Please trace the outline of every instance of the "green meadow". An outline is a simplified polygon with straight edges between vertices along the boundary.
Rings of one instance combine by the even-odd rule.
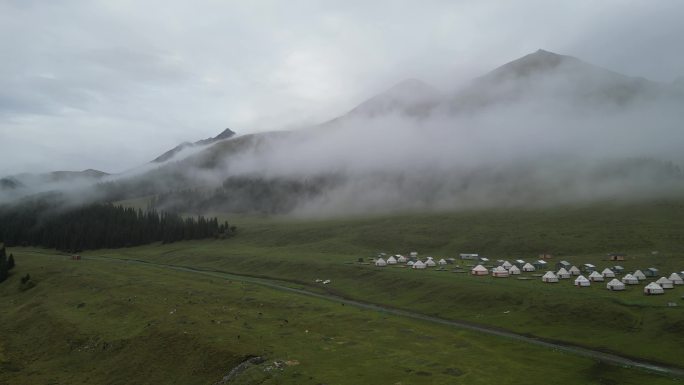
[[[103,258],[131,259],[269,278],[311,291],[492,327],[681,368],[684,362],[680,354],[684,341],[684,286],[679,286],[659,296],[644,296],[642,284],[627,287],[626,292],[609,292],[601,282],[580,290],[567,279],[555,284],[542,283],[536,272],[522,274],[530,279],[475,277],[467,273],[472,261],[457,261],[442,271],[373,266],[368,259],[380,252],[391,254],[417,251],[419,256],[454,257],[463,252],[481,253],[491,258],[536,260],[540,252],[552,252],[551,269],[561,258],[577,265],[589,262],[601,269],[620,263],[628,271],[657,266],[663,275],[684,270],[684,203],[667,201],[637,205],[609,204],[548,209],[481,210],[455,213],[417,214],[327,220],[244,217],[225,218],[239,227],[235,237],[223,240],[193,241],[81,253],[86,259],[77,262],[50,250],[14,248],[18,266],[9,280],[0,286],[2,334],[13,336],[0,342],[1,383],[155,383],[212,384],[249,356],[266,356],[267,362],[247,368],[234,383],[295,384],[326,384],[577,383],[672,383],[679,381],[639,370],[622,368],[518,341],[352,307],[247,283],[132,263],[116,263]],[[37,286],[20,292],[19,277],[29,272]],[[626,262],[606,261],[609,252],[626,252]],[[318,279],[331,279],[329,286],[314,282]],[[681,305],[668,308],[668,301]],[[132,381],[131,373],[141,373]]]

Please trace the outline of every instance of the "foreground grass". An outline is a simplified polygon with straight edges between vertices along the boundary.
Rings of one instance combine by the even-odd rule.
[[[234,382],[242,384],[493,384],[547,383],[572,384],[669,384],[677,381],[639,371],[603,365],[594,361],[509,340],[345,306],[318,299],[285,293],[255,285],[131,264],[94,261],[71,261],[65,256],[17,248],[14,253],[20,263],[11,278],[0,286],[0,383],[15,384],[59,383],[80,384],[150,384],[154,383],[213,384],[246,357],[256,355],[268,358],[264,364],[250,368]],[[30,273],[37,286],[24,291],[19,290],[19,276]],[[275,360],[284,362],[279,368],[273,364]]]

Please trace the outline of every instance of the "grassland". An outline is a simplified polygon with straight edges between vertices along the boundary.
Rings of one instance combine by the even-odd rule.
[[[332,303],[328,301],[294,295],[259,286],[211,277],[199,279],[196,275],[137,265],[94,261],[71,261],[65,256],[19,249],[16,254],[22,265],[0,288],[2,346],[0,360],[0,384],[64,383],[75,384],[150,384],[155,383],[212,384],[249,356],[264,356],[267,362],[245,370],[234,383],[287,384],[491,384],[548,383],[549,379],[561,384],[669,384],[678,381],[640,371],[605,365],[592,360],[508,340]],[[31,274],[37,286],[25,291],[19,291],[19,276],[26,272]]]
[[[542,250],[556,254],[551,264],[562,258],[576,264],[592,262],[601,268],[615,264],[604,259],[607,252],[627,252],[628,260],[619,263],[629,270],[656,266],[664,273],[684,270],[684,203],[667,201],[640,205],[607,204],[547,210],[486,210],[446,214],[425,214],[337,220],[302,220],[244,217],[226,218],[238,227],[238,235],[232,239],[188,242],[123,249],[90,251],[83,255],[146,260],[154,262],[207,268],[284,280],[318,291],[451,319],[463,320],[681,367],[684,361],[679,354],[684,343],[684,307],[666,307],[666,302],[682,302],[683,287],[670,290],[663,296],[643,296],[640,285],[621,293],[607,291],[602,284],[579,290],[566,281],[553,285],[544,284],[537,278],[527,281],[472,276],[444,271],[416,271],[403,268],[380,268],[355,262],[381,251],[393,253],[417,250],[421,255],[454,256],[460,252],[478,252],[496,259],[533,259]],[[271,358],[313,363],[298,381],[285,379],[290,368],[270,383],[306,383],[308,377],[323,383],[477,383],[481,377],[484,383],[540,383],[543,376],[553,375],[554,383],[628,383],[627,373],[645,383],[668,380],[639,377],[644,373],[601,366],[587,366],[577,357],[550,358],[552,352],[501,340],[390,317],[368,327],[376,315],[369,314],[366,321],[351,316],[364,313],[310,299],[298,299],[255,287],[265,298],[250,295],[270,311],[288,313],[278,301],[302,301],[309,304],[292,310],[303,325],[310,319],[327,325],[345,338],[363,337],[368,343],[351,354],[322,364],[321,357],[301,351],[288,356],[281,346],[297,345],[267,326],[252,332],[269,341],[257,344]],[[141,322],[168,311],[158,301],[167,290],[172,298],[200,302],[219,294],[236,303],[235,309],[247,309],[253,304],[239,302],[232,286],[171,273],[117,265],[69,264],[40,256],[36,249],[13,249],[23,268],[90,269],[87,273],[68,273],[93,280],[91,284],[124,298],[145,294],[147,305],[120,312]],[[147,328],[130,329],[130,324],[120,325],[109,339],[131,341],[150,336]],[[459,342],[439,343],[452,334],[469,339],[470,346],[484,347],[473,340],[486,341],[494,352],[477,352],[455,349]],[[405,341],[417,327],[432,330],[419,333],[444,336],[423,341],[424,352]],[[58,307],[74,311],[62,301],[53,306],[37,299],[33,306],[44,314],[55,310],[54,320],[63,318]],[[259,351],[236,349],[231,345],[223,351],[231,364]],[[32,292],[60,288],[63,283],[47,276]],[[462,376],[441,375],[451,366],[438,366],[453,359],[464,364],[454,364]],[[72,325],[96,322],[89,335],[98,336],[100,326],[97,318],[76,320]],[[184,314],[200,324],[198,317],[208,311],[196,307]],[[416,366],[438,365],[424,379]],[[221,365],[203,379],[214,378],[231,365]],[[13,293],[11,281],[2,288],[5,296],[27,295]],[[113,358],[102,363],[103,369],[122,364]],[[331,279],[333,284],[324,286],[314,283],[315,278]],[[179,324],[168,323],[165,333],[177,333]],[[206,340],[214,339],[214,328],[206,329]],[[216,345],[199,345],[192,349],[218,349]],[[4,312],[9,323],[20,313]],[[183,298],[183,294],[196,289],[199,294]],[[136,362],[154,358],[141,353]],[[522,373],[532,369],[537,377],[528,377]],[[291,370],[304,373],[304,363]],[[340,377],[329,377],[333,370],[341,371]],[[102,282],[121,282],[113,288]],[[438,353],[443,355],[439,360],[428,358]],[[52,369],[66,363],[53,362]],[[385,331],[385,324],[398,323]],[[114,319],[116,311],[105,312]],[[608,376],[598,374],[604,371],[614,373]],[[153,376],[163,382],[161,373]],[[407,349],[411,354],[394,351]],[[328,318],[319,318],[321,310]],[[368,359],[357,360],[355,354]]]

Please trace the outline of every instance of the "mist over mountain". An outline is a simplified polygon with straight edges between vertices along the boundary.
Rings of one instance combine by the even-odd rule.
[[[341,117],[304,130],[273,132],[236,136],[230,129],[213,138],[179,145],[137,171],[109,177],[88,191],[92,199],[112,201],[140,197],[153,197],[155,207],[183,212],[255,212],[315,216],[360,214],[412,210],[451,210],[477,207],[546,206],[608,200],[638,200],[674,197],[684,192],[681,146],[684,140],[680,127],[684,117],[684,96],[677,86],[619,74],[587,63],[575,58],[540,50],[496,68],[460,89],[444,93],[416,79],[406,80],[364,102]]]

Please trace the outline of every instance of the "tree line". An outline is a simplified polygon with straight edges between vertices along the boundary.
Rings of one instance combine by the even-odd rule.
[[[110,204],[92,204],[68,209],[56,210],[53,203],[42,200],[36,200],[13,206],[0,208],[0,238],[8,246],[41,246],[71,252],[75,252],[87,249],[116,248],[141,245],[159,241],[166,243],[185,240],[219,237],[230,237],[237,229],[226,222],[220,223],[217,218],[206,218],[202,216],[185,218],[177,214],[151,209],[143,211]]]
[[[7,279],[9,272],[15,265],[14,256],[11,254],[7,256],[4,244],[0,249],[0,283]]]

